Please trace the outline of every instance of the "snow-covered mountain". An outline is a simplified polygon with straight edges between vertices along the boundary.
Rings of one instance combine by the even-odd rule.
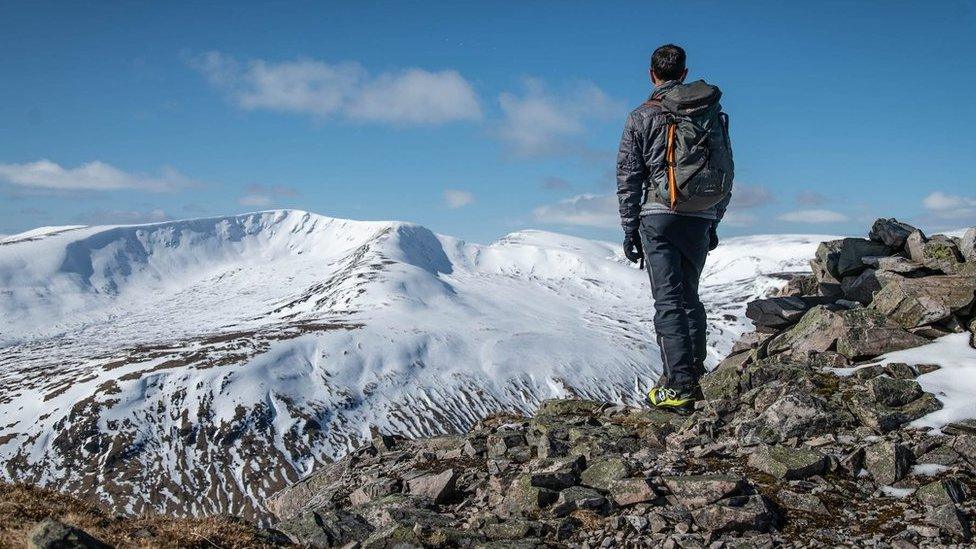
[[[99,498],[120,511],[158,510],[178,514],[226,512],[261,518],[264,498],[369,436],[370,426],[410,436],[464,429],[486,413],[499,410],[529,411],[542,399],[573,394],[613,401],[636,402],[659,371],[660,360],[651,323],[653,312],[646,275],[623,260],[617,245],[539,231],[516,232],[486,246],[469,244],[408,223],[346,221],[298,211],[271,211],[237,216],[126,226],[44,228],[0,239],[0,460],[3,477],[59,487]],[[710,256],[702,288],[710,319],[710,364],[714,364],[749,325],[742,315],[746,302],[780,284],[776,273],[805,270],[817,244],[828,236],[775,236],[728,239]]]

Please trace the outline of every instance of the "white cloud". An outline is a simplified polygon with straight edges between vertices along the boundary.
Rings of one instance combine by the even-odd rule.
[[[583,194],[548,205],[541,206],[533,210],[533,214],[536,220],[545,223],[563,225],[575,225],[605,228],[612,228],[620,225],[618,210],[618,203],[616,195],[603,195]]]
[[[935,191],[926,196],[923,200],[923,206],[935,216],[944,219],[958,219],[976,216],[976,199],[969,197],[948,194],[941,191]]]
[[[331,64],[313,59],[273,62],[257,59],[243,63],[217,52],[209,52],[192,60],[192,65],[205,75],[214,86],[225,91],[238,106],[247,110],[259,109],[307,114],[322,118],[338,115],[353,120],[407,124],[435,124],[464,120],[479,120],[482,116],[479,100],[471,84],[456,71],[450,70],[432,72],[416,68],[370,76],[360,64],[353,62]]]
[[[801,223],[817,224],[843,222],[848,219],[846,215],[836,211],[821,209],[809,209],[790,212],[779,215],[778,219],[782,221]]]
[[[615,117],[620,114],[621,106],[592,83],[581,83],[563,97],[548,92],[541,80],[535,79],[525,79],[525,93],[521,96],[508,92],[499,95],[499,104],[503,114],[503,118],[497,132],[498,137],[507,143],[515,154],[522,156],[541,156],[555,154],[574,154],[580,151],[579,140],[585,137],[588,122]]]
[[[163,168],[158,176],[126,172],[103,162],[95,161],[73,168],[65,168],[49,160],[43,159],[35,162],[20,164],[0,164],[0,180],[16,186],[56,190],[85,190],[106,191],[128,189],[133,189],[156,192],[170,191],[193,184],[191,180],[171,168]]]
[[[444,201],[450,209],[457,209],[472,204],[475,200],[473,193],[460,190],[448,189],[443,192]]]

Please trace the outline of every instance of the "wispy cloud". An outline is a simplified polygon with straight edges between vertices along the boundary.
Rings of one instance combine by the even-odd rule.
[[[619,226],[618,204],[616,195],[605,195],[583,194],[551,204],[538,207],[532,211],[536,221],[549,224],[582,226],[604,228],[611,228]]]
[[[596,85],[586,82],[578,84],[565,94],[556,94],[548,90],[542,80],[529,78],[524,81],[524,91],[521,95],[509,92],[501,93],[498,99],[503,116],[496,135],[506,143],[514,154],[528,157],[577,154],[585,147],[581,140],[585,137],[587,124],[595,120],[603,120],[620,116],[623,109],[620,103],[612,99]]]
[[[761,185],[753,185],[736,183],[733,188],[731,201],[729,205],[730,209],[751,209],[769,205],[776,202],[775,197],[769,189]]]
[[[457,209],[474,203],[475,197],[473,193],[467,191],[451,189],[448,189],[443,192],[443,197],[446,205],[451,209]]]
[[[237,200],[238,204],[242,206],[253,207],[267,207],[272,205],[274,201],[270,196],[258,194],[248,194],[240,196]]]
[[[104,191],[131,189],[155,192],[171,191],[192,185],[193,181],[171,168],[163,168],[158,175],[126,172],[102,161],[93,161],[74,168],[66,168],[49,160],[43,159],[35,162],[19,164],[0,164],[0,181],[21,187],[54,190],[71,190]]]
[[[976,217],[976,198],[962,196],[949,194],[941,191],[935,191],[926,196],[923,200],[923,205],[925,209],[933,215],[939,218],[949,220],[956,220],[973,217]]]
[[[455,70],[430,71],[414,68],[371,76],[365,68],[354,62],[330,63],[313,59],[274,62],[258,59],[243,62],[213,50],[193,59],[191,64],[208,78],[211,84],[227,93],[234,103],[245,110],[266,110],[306,114],[321,118],[336,116],[358,121],[403,124],[439,124],[449,122],[482,119],[482,111],[477,95],[469,82]]]
[[[804,190],[799,193],[796,198],[797,204],[804,207],[812,207],[821,206],[827,203],[827,197],[815,191],[809,190]]]
[[[777,219],[788,222],[812,224],[821,224],[842,222],[847,221],[848,217],[842,213],[830,210],[822,209],[808,209],[789,212],[779,215]]]

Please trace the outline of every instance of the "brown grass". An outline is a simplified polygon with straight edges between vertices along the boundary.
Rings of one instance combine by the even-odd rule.
[[[219,516],[199,518],[181,518],[159,515],[148,515],[133,517],[113,516],[96,505],[57,491],[23,484],[0,483],[0,548],[26,548],[26,536],[36,524],[45,518],[51,517],[81,529],[104,542],[119,547],[146,548],[259,548],[276,546],[261,539],[259,527],[235,517]]]

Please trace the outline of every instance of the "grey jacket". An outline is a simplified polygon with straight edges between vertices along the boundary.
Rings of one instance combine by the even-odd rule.
[[[659,104],[644,103],[629,114],[623,132],[617,157],[617,191],[621,221],[625,233],[629,234],[637,230],[640,224],[640,216],[655,214],[690,216],[714,220],[716,226],[723,217],[732,194],[711,208],[697,212],[673,212],[652,187],[645,202],[646,183],[656,174],[653,170],[665,170],[666,144],[663,134],[666,128],[666,119]],[[655,99],[678,84],[678,81],[668,81],[655,88],[648,100]]]

